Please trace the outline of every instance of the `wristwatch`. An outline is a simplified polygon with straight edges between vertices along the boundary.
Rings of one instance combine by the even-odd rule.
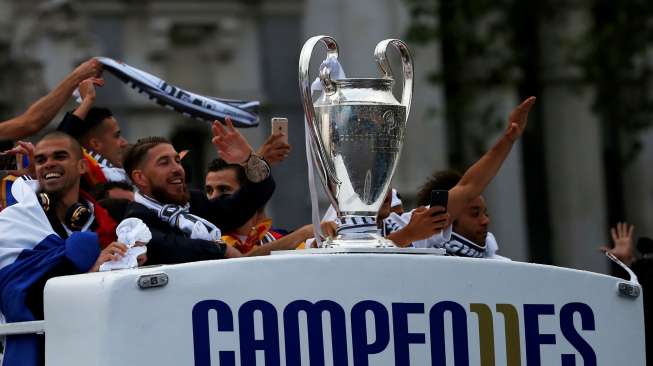
[[[247,179],[254,183],[258,183],[266,179],[270,174],[270,167],[266,161],[261,157],[257,155],[253,152],[251,152],[248,158],[241,164],[244,168]]]

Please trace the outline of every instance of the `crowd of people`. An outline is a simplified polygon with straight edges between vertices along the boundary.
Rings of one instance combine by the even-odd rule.
[[[275,250],[290,250],[311,247],[314,233],[312,224],[288,231],[275,227],[264,209],[275,189],[272,168],[287,157],[292,149],[280,133],[274,134],[256,151],[229,120],[212,124],[212,142],[219,157],[207,166],[204,190],[188,189],[182,164],[183,155],[165,137],[145,136],[131,144],[121,136],[120,123],[109,109],[95,105],[95,90],[104,84],[101,65],[93,58],[80,65],[51,92],[32,105],[23,115],[0,123],[0,139],[19,139],[33,136],[52,120],[77,88],[82,100],[76,109],[65,114],[56,131],[47,133],[34,143],[18,140],[16,147],[4,153],[27,155],[29,164],[4,177],[0,219],[0,300],[1,312],[7,322],[43,319],[43,289],[46,281],[55,276],[98,271],[104,263],[121,259],[130,248],[117,240],[116,229],[124,219],[139,218],[151,233],[146,252],[138,257],[138,265],[172,264],[205,260],[266,255]],[[490,232],[488,210],[482,194],[525,129],[535,98],[531,97],[515,108],[509,116],[505,132],[488,152],[463,174],[450,171],[435,172],[418,191],[418,207],[410,210],[404,207],[395,189],[389,192],[378,214],[377,223],[380,233],[400,247],[445,248],[447,255],[508,260],[498,254],[497,239]],[[7,336],[4,359],[7,365],[37,365],[43,363],[43,343],[37,335]],[[613,232],[615,248],[604,248],[629,264],[633,263],[632,227],[620,226]],[[434,189],[448,191],[448,205],[429,207],[429,196]],[[336,234],[335,213],[333,208],[320,225],[325,237]],[[26,361],[25,354],[34,358]]]

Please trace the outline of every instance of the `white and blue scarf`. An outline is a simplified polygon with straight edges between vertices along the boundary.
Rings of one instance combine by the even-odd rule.
[[[99,153],[93,150],[89,149],[87,151],[92,158],[96,160],[108,182],[117,182],[121,181],[126,182],[131,182],[127,175],[126,171],[122,168],[117,167],[113,165],[110,161]]]
[[[183,206],[172,204],[163,204],[139,192],[135,192],[135,202],[139,203],[156,212],[158,216],[162,221],[166,222],[172,227],[178,228],[191,239],[197,239],[213,241],[219,241],[222,235],[220,229],[212,223],[198,216],[189,213],[190,205],[189,203]]]
[[[105,57],[97,57],[98,61],[103,64],[103,68],[139,92],[144,93],[159,104],[172,109],[189,117],[210,122],[217,120],[224,121],[226,116],[230,117],[236,127],[257,127],[259,119],[257,112],[260,102],[256,101],[234,100],[216,98],[199,95],[170,84],[168,82],[146,72],[121,62]]]

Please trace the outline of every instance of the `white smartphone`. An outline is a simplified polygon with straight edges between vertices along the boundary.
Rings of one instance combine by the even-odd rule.
[[[271,119],[271,134],[279,133],[283,133],[284,137],[282,139],[283,142],[288,143],[288,118],[275,117]]]

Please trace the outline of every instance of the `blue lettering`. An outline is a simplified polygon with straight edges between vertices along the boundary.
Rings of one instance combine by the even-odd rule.
[[[188,102],[190,101],[190,94],[189,94],[183,90],[180,89],[177,94],[176,97],[183,101]]]
[[[597,358],[595,353],[591,346],[582,338],[574,326],[574,314],[577,313],[581,316],[581,329],[595,331],[595,321],[593,311],[587,304],[575,302],[564,305],[560,311],[560,327],[564,337],[578,352],[583,359],[585,366],[597,366]],[[562,366],[576,366],[575,354],[564,354],[560,356]]]
[[[465,310],[460,304],[450,301],[443,301],[434,305],[429,312],[430,326],[432,366],[447,366],[446,357],[444,319],[444,312],[451,312],[452,319],[454,358],[454,366],[469,366],[467,322],[467,315]]]
[[[334,366],[344,366],[348,365],[347,346],[347,337],[344,309],[338,304],[329,300],[322,300],[314,304],[305,300],[296,300],[287,305],[283,314],[284,324],[286,361],[287,365],[301,365],[299,322],[299,312],[304,311],[307,315],[310,365],[321,366],[325,365],[323,329],[322,322],[322,313],[326,312],[330,313],[333,358]]]
[[[163,82],[161,86],[161,89],[167,94],[174,97],[177,92],[177,88],[165,82]]]
[[[369,300],[365,300],[355,304],[351,311],[352,340],[353,354],[353,364],[356,366],[369,366],[369,355],[380,353],[387,347],[390,338],[389,333],[389,316],[385,306],[378,302]],[[372,313],[374,320],[374,328],[376,333],[374,342],[368,344],[366,314],[368,311]]]
[[[292,301],[283,310],[283,335],[280,332],[277,308],[269,302],[262,300],[250,300],[241,305],[238,311],[238,334],[234,333],[234,314],[228,304],[219,300],[204,300],[195,304],[192,310],[194,366],[209,366],[217,361],[221,366],[236,366],[236,350],[224,349],[224,339],[227,332],[239,340],[241,366],[256,365],[257,356],[262,357],[265,365],[280,366],[281,352],[285,351],[286,366],[301,366],[301,330],[306,329],[309,363],[313,366],[325,366],[327,355],[332,355],[333,366],[348,366],[348,339],[345,309],[335,301],[325,300],[314,302],[303,300]],[[461,304],[451,301],[441,301],[432,306],[428,312],[429,324],[431,364],[435,366],[446,366],[448,361],[456,366],[469,366],[469,349],[467,311]],[[366,300],[356,303],[351,309],[351,339],[353,366],[370,366],[370,354],[388,361],[384,352],[390,344],[390,314],[386,306],[374,300]],[[520,356],[525,356],[526,366],[540,366],[544,363],[553,362],[552,355],[545,353],[543,358],[543,345],[556,345],[556,333],[543,333],[540,327],[540,317],[556,315],[554,304],[523,304],[525,355],[519,355],[519,319],[516,309],[511,306],[514,315],[506,323],[506,332],[511,329],[505,341],[514,344],[506,350],[516,348],[516,354],[511,353],[510,359],[519,362]],[[592,308],[585,303],[573,302],[562,306],[559,313],[559,328],[562,335],[575,351],[560,354],[561,366],[576,366],[582,360],[584,366],[594,366],[598,365],[596,352],[585,338],[596,330],[596,321]],[[421,321],[425,312],[425,303],[399,303],[392,303],[392,319],[394,359],[394,365],[409,366],[411,359],[411,345],[426,345],[426,336],[425,332],[411,332],[409,328],[409,318],[411,314],[418,315]],[[325,348],[323,317],[328,314],[327,326],[331,334],[331,350]],[[481,362],[488,353],[488,347],[494,347],[493,340],[481,341]],[[445,335],[450,328],[453,336],[449,341],[454,353],[447,356]],[[474,307],[484,306],[491,322],[492,314],[487,306],[480,304],[471,304],[471,312],[477,312]],[[300,315],[303,311],[306,315],[306,328],[300,325]],[[217,342],[211,343],[211,332],[217,332]],[[208,325],[215,318],[217,324],[214,329]],[[218,360],[211,360],[211,352],[217,353]],[[282,335],[284,339],[285,350],[280,349]],[[451,325],[444,323],[451,316]],[[492,331],[492,325],[484,327]],[[507,314],[497,306],[499,312]]]
[[[195,366],[211,366],[210,355],[209,323],[208,316],[210,310],[215,310],[217,313],[217,328],[218,332],[233,332],[234,328],[233,323],[233,315],[228,305],[221,301],[217,300],[205,300],[198,303],[193,307],[192,314],[193,333]],[[232,351],[219,351],[219,357],[220,365],[227,366],[231,366],[235,365],[235,353]]]
[[[526,358],[528,366],[541,366],[541,360],[540,345],[547,344],[556,344],[555,334],[541,334],[539,330],[539,315],[553,315],[555,312],[553,304],[524,304],[524,311],[525,342],[526,350]]]
[[[394,343],[395,353],[395,365],[410,365],[409,344],[425,344],[425,334],[421,333],[410,333],[408,330],[408,314],[424,314],[424,303],[393,303],[392,306]]]
[[[264,353],[265,366],[280,366],[280,360],[278,322],[276,309],[271,303],[261,300],[252,300],[243,304],[240,308],[238,313],[240,337],[241,365],[244,366],[256,365],[256,351],[261,349]],[[256,339],[255,334],[254,313],[257,311],[261,312],[263,321],[263,339]]]

